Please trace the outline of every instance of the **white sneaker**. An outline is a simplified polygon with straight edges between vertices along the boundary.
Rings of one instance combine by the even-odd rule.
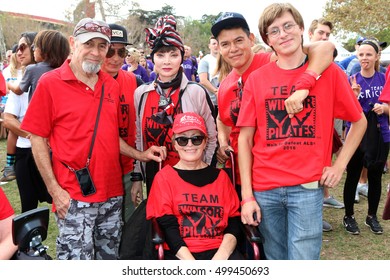
[[[355,198],[355,203],[359,203],[360,199],[358,189],[356,189]]]
[[[366,197],[368,196],[368,184],[364,184],[358,183],[357,188],[358,193]]]

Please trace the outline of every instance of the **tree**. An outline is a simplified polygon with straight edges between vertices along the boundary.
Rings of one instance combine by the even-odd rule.
[[[200,50],[204,53],[208,53],[208,45],[210,36],[212,36],[211,31],[211,27],[219,15],[215,16],[216,15],[208,15],[204,14],[200,20],[193,20],[190,18],[185,18],[184,23],[185,29],[184,27],[181,33],[184,43],[192,48],[193,55],[197,55]]]
[[[334,26],[334,34],[342,39],[350,37],[351,33],[357,34],[359,36],[373,36],[382,41],[390,42],[390,29],[389,25],[390,19],[390,6],[388,0],[329,0],[326,4],[323,16],[328,20],[333,22]],[[349,46],[350,50],[352,44],[352,49],[355,42],[356,36],[350,39]]]

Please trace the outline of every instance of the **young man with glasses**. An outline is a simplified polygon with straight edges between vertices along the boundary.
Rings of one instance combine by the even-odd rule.
[[[358,146],[366,128],[366,120],[359,105],[343,72],[337,65],[331,64],[317,80],[303,104],[302,110],[290,119],[284,107],[284,101],[297,86],[296,80],[307,68],[306,56],[302,48],[304,25],[301,15],[290,3],[281,3],[268,6],[263,12],[259,21],[259,30],[262,38],[278,55],[278,60],[265,66],[254,72],[246,81],[240,113],[237,123],[240,128],[238,144],[242,194],[242,206],[241,217],[244,224],[257,225],[265,238],[264,249],[267,259],[319,259],[322,241],[322,220],[323,186],[334,187],[339,183],[349,160]],[[331,155],[333,132],[333,121],[335,117],[352,121],[353,126],[337,159],[332,166]]]
[[[73,52],[72,59],[67,61],[60,67],[42,76],[31,101],[21,128],[31,133],[32,150],[38,168],[53,199],[53,205],[59,232],[57,240],[57,259],[117,259],[121,234],[123,190],[120,161],[120,153],[139,160],[155,160],[160,161],[165,158],[165,148],[155,146],[144,152],[137,151],[123,140],[118,133],[119,123],[120,91],[118,83],[108,74],[100,70],[109,49],[112,29],[104,22],[88,18],[84,18],[77,24],[69,41]],[[95,192],[88,194],[81,192],[85,181],[93,181],[87,186]],[[102,104],[98,121],[97,118],[99,104]],[[80,170],[89,171],[80,175]],[[92,141],[95,130],[96,138]],[[161,155],[155,157],[154,152]],[[85,174],[90,174],[88,179]],[[51,150],[49,154],[48,144]]]
[[[236,156],[238,151],[237,141],[239,132],[239,129],[236,124],[239,113],[242,100],[242,92],[248,77],[252,72],[272,61],[276,60],[277,56],[273,53],[259,53],[255,54],[251,49],[255,42],[255,38],[254,34],[250,32],[248,23],[241,14],[232,12],[225,12],[216,21],[211,29],[213,36],[218,40],[220,53],[223,58],[233,69],[230,73],[221,83],[218,92],[218,104],[219,112],[217,120],[219,149],[217,155],[219,163],[225,163],[229,158],[225,153],[226,149],[234,151]],[[296,88],[297,92],[293,94],[286,100],[285,107],[291,118],[294,113],[298,113],[301,109],[303,99],[307,96],[308,90],[297,90],[300,89],[310,89],[310,83],[305,85],[307,81],[315,82],[315,78],[311,75],[319,76],[314,73],[321,73],[333,60],[333,51],[334,45],[328,42],[312,44],[304,49],[309,55],[310,59],[308,73],[304,73],[300,78],[302,87]],[[237,189],[240,188],[239,166],[236,166]]]

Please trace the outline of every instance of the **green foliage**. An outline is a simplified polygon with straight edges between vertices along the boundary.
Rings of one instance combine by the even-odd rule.
[[[201,20],[193,20],[189,18],[184,19],[184,28],[179,32],[182,36],[184,43],[192,48],[193,55],[197,55],[200,50],[205,54],[209,52],[208,47],[209,39],[211,35],[212,37],[211,31],[211,27],[215,20],[219,16],[209,15],[203,15]]]
[[[334,23],[334,35],[342,39],[350,38],[354,33],[354,41],[357,35],[366,36],[373,36],[377,38],[381,41],[385,41],[390,42],[390,29],[389,25],[390,17],[390,6],[388,0],[329,0],[326,4],[323,16]],[[351,43],[347,45],[350,47]]]
[[[164,5],[161,10],[156,10],[150,11],[144,10],[140,8],[138,3],[131,2],[133,3],[132,8],[129,12],[129,16],[136,17],[138,18],[141,23],[150,26],[154,26],[154,25],[158,19],[159,18],[166,15],[174,15],[177,19],[181,18],[175,15],[175,10],[173,6],[168,5]]]

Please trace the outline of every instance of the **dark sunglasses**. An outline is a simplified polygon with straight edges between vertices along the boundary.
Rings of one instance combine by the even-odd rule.
[[[188,143],[190,139],[191,141],[194,146],[198,146],[202,144],[202,143],[205,138],[205,136],[199,135],[200,136],[196,136],[188,137],[182,136],[175,138],[175,140],[178,144],[180,146],[186,146]]]
[[[116,53],[117,53],[119,57],[124,58],[127,56],[128,52],[126,48],[117,49],[109,48],[109,49],[106,55],[106,58],[110,58],[114,56],[115,54]]]
[[[25,43],[21,43],[18,47],[17,49],[17,53],[19,51],[23,53],[25,50],[25,49],[29,48],[29,45]]]
[[[110,39],[112,34],[112,33],[111,29],[107,26],[102,26],[98,24],[91,22],[90,22],[81,26],[76,30],[74,32],[74,36],[88,32],[100,32],[109,37]]]

